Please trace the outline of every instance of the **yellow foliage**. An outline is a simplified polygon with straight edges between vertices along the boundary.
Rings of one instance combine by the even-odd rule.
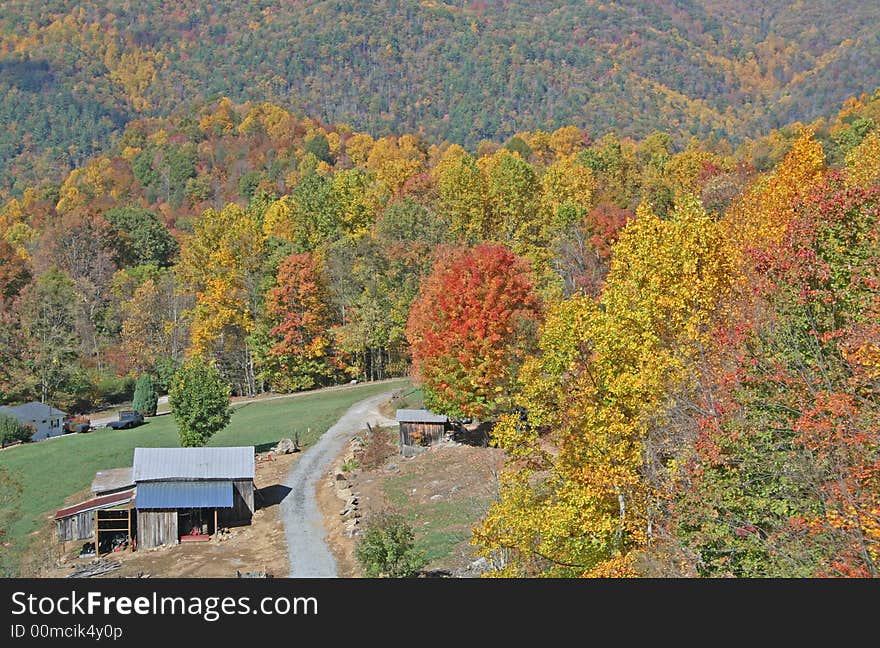
[[[113,175],[111,171],[111,160],[106,156],[100,156],[91,160],[83,167],[71,172],[59,190],[59,200],[56,206],[57,211],[62,212],[80,206],[84,206],[88,201],[110,193],[113,187]]]
[[[293,240],[293,210],[288,197],[285,197],[271,204],[264,214],[263,223],[263,232],[266,237],[275,237],[284,240]]]
[[[388,136],[375,141],[366,161],[366,167],[376,173],[376,177],[387,186],[392,194],[397,194],[407,179],[423,171],[426,158],[425,154],[417,147],[415,138],[410,135],[405,135],[399,138]]]
[[[576,153],[584,147],[584,137],[582,131],[578,128],[574,126],[565,126],[554,131],[549,138],[549,145],[559,159],[570,156]]]
[[[207,133],[210,132],[217,135],[224,135],[232,133],[235,127],[235,111],[231,100],[227,97],[222,97],[218,103],[214,111],[203,116],[199,123],[201,130]]]
[[[545,170],[544,174],[541,179],[543,205],[554,215],[562,204],[569,203],[588,210],[592,204],[593,193],[595,188],[595,182],[591,170],[587,167],[578,163],[573,155],[561,158]]]
[[[362,133],[355,133],[345,141],[345,149],[348,156],[352,163],[357,166],[366,166],[368,158],[373,148],[374,142],[373,138],[368,134]]]
[[[339,134],[335,132],[331,132],[326,134],[326,138],[328,143],[330,153],[335,159],[341,151],[342,147],[342,140]]]
[[[500,497],[473,536],[485,555],[507,555],[506,575],[546,575],[635,576],[631,554],[644,548],[650,539],[651,503],[661,495],[644,478],[645,446],[652,426],[662,423],[670,387],[686,388],[690,381],[688,367],[706,349],[712,324],[736,277],[732,253],[719,224],[704,212],[695,198],[682,199],[669,220],[661,220],[644,204],[624,230],[613,252],[610,274],[598,302],[580,295],[551,306],[539,336],[540,353],[527,361],[520,372],[522,390],[517,402],[528,410],[530,428],[513,419],[503,420],[492,438],[512,457],[501,481]],[[540,437],[535,429],[547,430]]]
[[[727,211],[724,221],[731,238],[743,246],[761,246],[781,240],[793,216],[797,200],[805,196],[822,180],[825,170],[825,159],[822,145],[813,138],[813,131],[805,129],[786,156],[774,170],[764,176],[747,190],[744,196]]]
[[[196,303],[191,312],[191,343],[189,352],[195,354],[209,353],[220,343],[230,344],[234,339],[242,340],[254,329],[255,279],[261,268],[266,237],[260,229],[257,217],[232,203],[220,211],[206,210],[196,222],[193,234],[182,242],[180,260],[176,268],[181,283],[196,292]]]
[[[253,106],[238,127],[238,132],[245,135],[261,131],[274,140],[278,140],[290,137],[293,133],[294,121],[289,112],[269,102],[265,102]]]
[[[867,134],[862,142],[850,151],[846,156],[845,176],[848,184],[867,187],[880,182],[880,131],[875,130]]]
[[[528,144],[534,156],[543,164],[548,164],[554,158],[554,152],[551,145],[551,139],[549,134],[542,130],[538,130],[531,133],[525,133],[521,135],[522,139]]]

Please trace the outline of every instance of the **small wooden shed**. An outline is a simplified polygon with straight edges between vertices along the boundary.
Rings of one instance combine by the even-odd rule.
[[[254,479],[255,471],[254,446],[217,448],[136,448],[134,455],[133,478],[137,487],[137,536],[139,548],[149,548],[185,540],[193,540],[216,533],[221,524],[250,523],[254,510]]]
[[[132,489],[100,496],[57,511],[55,517],[58,539],[61,543],[73,540],[94,540],[97,555],[100,555],[100,537],[102,533],[120,534],[125,533],[130,547],[135,521],[132,510],[136,492]]]
[[[401,452],[407,446],[428,446],[438,442],[442,439],[448,427],[449,421],[447,416],[436,414],[427,410],[397,409],[396,418],[399,424]]]

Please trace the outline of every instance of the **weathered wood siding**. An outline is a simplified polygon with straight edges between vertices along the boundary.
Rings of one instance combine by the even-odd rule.
[[[138,548],[150,548],[168,544],[174,544],[179,540],[178,521],[178,513],[176,509],[168,510],[152,510],[138,509],[137,516],[137,534]]]
[[[401,447],[408,445],[413,445],[428,446],[437,443],[442,439],[447,426],[443,423],[402,422],[399,424],[400,432],[400,441]]]
[[[92,539],[94,535],[94,520],[95,510],[89,510],[62,519],[56,520],[56,524],[59,541],[84,540]]]
[[[254,510],[254,486],[252,480],[237,480],[233,482],[233,515],[235,519],[242,520],[248,520],[252,517]]]

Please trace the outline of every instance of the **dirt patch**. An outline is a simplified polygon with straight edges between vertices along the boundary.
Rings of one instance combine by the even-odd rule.
[[[428,557],[427,571],[454,574],[463,570],[477,559],[470,541],[471,530],[483,515],[497,492],[497,475],[504,462],[504,452],[493,448],[474,447],[448,442],[429,448],[412,458],[403,458],[397,450],[397,429],[383,428],[371,434],[361,434],[341,452],[334,464],[334,471],[319,483],[318,500],[327,530],[328,542],[340,566],[340,576],[361,576],[360,569],[354,557],[354,550],[362,529],[373,516],[385,510],[403,514],[415,531],[417,547]],[[357,525],[352,524],[352,512],[343,515],[352,499],[356,500]]]
[[[256,464],[255,486],[263,494],[263,504],[255,511],[251,525],[231,528],[229,533],[203,543],[188,543],[133,552],[126,551],[109,554],[107,559],[120,562],[120,569],[107,573],[104,577],[135,577],[139,576],[199,578],[236,577],[236,572],[264,572],[277,577],[286,577],[289,570],[287,545],[278,505],[285,495],[285,487],[281,486],[292,464],[300,457],[301,453],[276,456],[273,461],[261,461]],[[42,574],[47,577],[65,577],[78,568],[90,563],[93,559],[75,557],[82,542],[67,544],[67,551],[62,558],[63,564]]]

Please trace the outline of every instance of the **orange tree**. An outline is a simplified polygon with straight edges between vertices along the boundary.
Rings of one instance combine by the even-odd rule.
[[[484,243],[472,248],[447,249],[440,252],[432,272],[424,282],[411,308],[406,333],[411,349],[414,376],[423,383],[426,406],[453,416],[487,417],[505,404],[517,367],[527,351],[525,346],[538,322],[540,308],[527,262],[502,245]]]

